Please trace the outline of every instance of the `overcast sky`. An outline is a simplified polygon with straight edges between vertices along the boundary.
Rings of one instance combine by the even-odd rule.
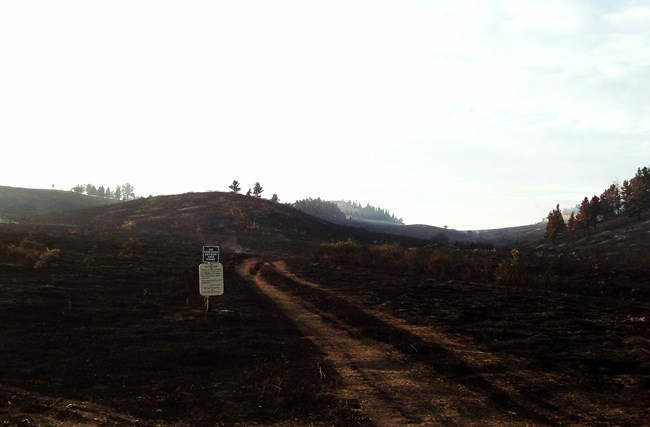
[[[386,208],[410,224],[421,223],[470,230],[538,223],[558,202],[565,208],[602,191],[615,180],[632,178],[638,166],[650,166],[650,1],[569,1],[565,0],[461,1],[302,0],[162,1],[0,1],[0,185],[67,190],[82,183],[109,186],[130,182],[140,196],[227,189],[234,178],[246,190],[259,180],[268,199],[275,192],[283,203],[308,197],[353,200]]]

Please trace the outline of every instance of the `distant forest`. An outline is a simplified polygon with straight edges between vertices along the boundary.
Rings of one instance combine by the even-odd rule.
[[[340,222],[348,220],[373,221],[379,221],[394,224],[403,224],[403,219],[397,218],[387,210],[367,204],[365,207],[355,201],[339,202],[344,204],[344,209],[342,210],[337,203],[323,200],[320,197],[316,199],[310,198],[297,201],[290,205],[308,214],[333,222]]]
[[[322,200],[320,197],[316,199],[310,198],[296,201],[296,202],[289,205],[308,214],[314,216],[330,221],[337,222],[345,221],[346,217],[335,203]]]
[[[402,218],[398,218],[388,210],[373,206],[369,204],[363,206],[356,201],[349,201],[345,203],[353,209],[345,209],[348,219],[359,220],[367,220],[380,221],[395,224],[404,224]]]
[[[120,200],[126,201],[135,199],[134,187],[129,183],[121,185],[117,185],[113,191],[108,187],[101,186],[97,187],[91,184],[78,185],[72,188],[70,191],[80,194],[84,194],[89,196],[105,198],[105,199]]]
[[[585,197],[577,207],[577,212],[571,211],[568,221],[564,220],[559,204],[549,213],[547,218],[546,237],[552,240],[566,233],[572,233],[583,228],[588,233],[591,226],[595,230],[599,223],[624,215],[641,219],[644,212],[650,209],[650,167],[637,168],[635,176],[628,180],[624,180],[622,184],[614,182],[599,196]]]

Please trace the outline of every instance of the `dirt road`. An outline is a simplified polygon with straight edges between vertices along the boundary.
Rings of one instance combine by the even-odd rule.
[[[325,354],[326,359],[332,362],[342,379],[342,386],[337,392],[339,399],[357,401],[360,417],[370,419],[376,426],[457,425],[547,425],[555,423],[544,415],[545,409],[521,396],[513,395],[506,384],[497,384],[478,374],[477,365],[495,363],[493,355],[484,355],[449,337],[424,327],[410,325],[385,313],[366,310],[354,305],[343,297],[290,273],[283,263],[262,263],[257,259],[248,259],[239,266],[239,274],[253,283],[283,311],[309,339],[313,341]]]

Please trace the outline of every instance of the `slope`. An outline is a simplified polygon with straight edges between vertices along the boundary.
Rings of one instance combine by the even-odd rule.
[[[114,203],[117,201],[83,195],[68,191],[54,190],[34,189],[0,186],[0,219],[9,220],[18,220],[22,219],[26,216],[53,213],[61,213],[96,206],[101,206]]]
[[[208,192],[144,198],[118,204],[59,214],[31,218],[35,223],[55,225],[93,227],[116,230],[137,230],[145,233],[154,234],[162,232],[170,237],[196,238],[205,242],[223,245],[233,252],[246,252],[259,253],[267,251],[286,253],[299,253],[306,248],[320,243],[351,239],[367,243],[377,241],[398,243],[411,246],[424,245],[425,241],[411,238],[379,233],[332,223],[303,213],[291,207],[263,199],[236,194],[219,192]]]

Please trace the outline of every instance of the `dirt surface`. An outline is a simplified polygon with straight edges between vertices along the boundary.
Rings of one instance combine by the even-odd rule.
[[[536,261],[516,286],[444,278],[428,268],[390,268],[414,257],[390,258],[394,255],[432,254],[453,266],[464,259],[469,266],[482,253],[443,246],[427,249],[425,241],[418,250],[413,242],[327,224],[279,205],[243,196],[209,193],[145,199],[49,218],[45,224],[0,224],[0,421],[4,425],[280,426],[419,425],[527,425],[642,426],[650,419],[650,283],[647,277],[647,231],[638,225],[609,233],[613,237],[588,245],[546,249],[552,256],[525,253],[527,262]],[[221,244],[226,294],[212,299],[212,312],[207,312],[197,287],[202,244]],[[572,257],[553,270],[552,280],[529,281],[552,259],[565,259]],[[333,251],[350,246],[361,248],[355,261]],[[488,278],[499,262],[485,263]]]
[[[206,313],[203,299],[198,292],[198,265],[201,261],[201,242],[166,240],[166,235],[140,235],[132,231],[126,233],[71,230],[64,228],[21,228],[13,226],[0,228],[0,241],[5,247],[27,238],[62,250],[55,264],[36,270],[30,263],[15,257],[0,257],[0,425],[17,426],[95,425],[144,426],[253,425],[333,425],[365,424],[359,417],[354,397],[344,401],[333,396],[340,378],[320,352],[265,296],[234,273],[238,258],[224,253],[226,294],[212,298],[213,311]]]
[[[322,290],[316,284],[299,279],[289,273],[283,263],[266,264],[254,275],[249,272],[257,270],[259,260],[248,260],[238,269],[241,275],[251,280],[289,316],[303,333],[311,339],[325,354],[342,377],[343,383],[338,395],[342,399],[359,398],[359,412],[378,426],[415,425],[480,425],[529,424],[545,420],[535,414],[530,414],[534,420],[519,416],[515,411],[507,411],[491,402],[489,394],[494,394],[505,400],[503,404],[526,413],[523,408],[518,408],[516,403],[507,401],[505,393],[488,384],[479,384],[485,388],[472,386],[482,382],[470,377],[475,373],[451,352],[442,348],[437,368],[430,366],[390,343],[364,336],[362,328],[346,319],[335,317],[329,311],[301,296],[301,292],[320,292],[330,299],[338,299],[333,294]],[[382,323],[405,334],[413,333],[413,329],[397,319],[382,313],[370,313],[346,304],[381,327]],[[457,370],[465,370],[468,378],[454,378],[442,373],[440,368],[445,364],[447,368],[453,364],[458,364]],[[290,289],[292,285],[306,287],[300,290]],[[417,353],[417,348],[412,346],[413,351]],[[270,276],[268,281],[262,276]]]
[[[457,398],[443,403],[433,412],[455,414],[443,423],[494,425],[512,424],[538,425],[645,425],[650,416],[650,337],[647,327],[650,311],[648,304],[536,290],[513,290],[493,285],[462,283],[438,283],[421,277],[378,271],[360,271],[295,261],[291,266],[302,278],[288,273],[282,263],[262,269],[263,278],[311,305],[325,318],[335,319],[359,339],[390,346],[422,367],[421,378],[453,385],[468,392],[470,407]],[[417,393],[426,401],[428,393],[423,389]]]

